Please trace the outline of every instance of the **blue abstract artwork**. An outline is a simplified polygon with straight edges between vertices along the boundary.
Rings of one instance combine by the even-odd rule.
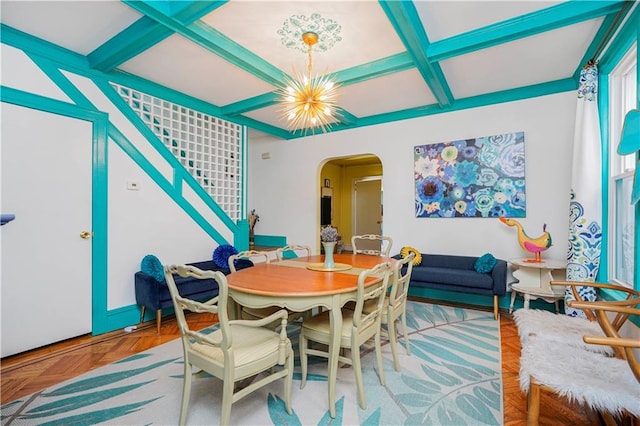
[[[476,217],[526,217],[524,132],[512,133],[417,146],[414,147],[415,211],[416,217],[437,218]]]

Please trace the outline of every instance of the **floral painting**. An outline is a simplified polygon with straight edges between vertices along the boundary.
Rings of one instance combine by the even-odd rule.
[[[526,209],[525,186],[525,165],[524,132],[506,134],[418,146],[414,148],[415,209],[416,217],[525,217]]]

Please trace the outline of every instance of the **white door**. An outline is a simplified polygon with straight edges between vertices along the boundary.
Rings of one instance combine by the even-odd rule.
[[[381,182],[381,178],[372,178],[368,179],[358,180],[354,183],[354,195],[355,199],[354,206],[354,235],[375,234],[382,235],[382,205]],[[381,246],[380,241],[368,241],[364,240],[358,244],[358,249],[365,249],[380,250]]]
[[[0,209],[2,214],[15,214],[15,219],[0,228],[1,353],[3,357],[90,332],[92,296],[91,264],[92,240],[80,238],[81,231],[91,232],[91,203],[92,123],[9,104],[2,102],[0,152]]]

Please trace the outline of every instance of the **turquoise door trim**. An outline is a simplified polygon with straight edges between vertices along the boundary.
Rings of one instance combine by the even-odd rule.
[[[117,328],[108,319],[107,298],[108,254],[108,176],[107,137],[108,115],[102,112],[88,109],[57,100],[3,86],[0,86],[0,101],[55,114],[92,122],[92,130],[92,230],[94,234],[92,240],[92,285],[92,334],[96,335]]]

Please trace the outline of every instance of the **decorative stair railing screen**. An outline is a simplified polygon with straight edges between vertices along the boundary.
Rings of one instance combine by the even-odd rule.
[[[125,102],[130,106],[156,136],[164,143],[181,163],[233,221],[241,220],[241,175],[242,135],[241,126],[164,100],[114,83],[112,85]]]

